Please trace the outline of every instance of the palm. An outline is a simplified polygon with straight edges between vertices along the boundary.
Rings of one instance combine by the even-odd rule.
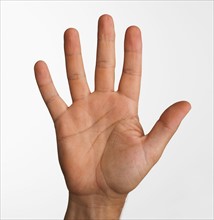
[[[145,157],[141,142],[143,133],[137,118],[137,107],[135,102],[117,93],[99,93],[95,92],[86,99],[73,104],[68,111],[61,116],[55,123],[57,134],[58,145],[60,162],[65,175],[66,180],[69,190],[79,194],[97,193],[101,191],[109,192],[109,190],[126,193],[136,186],[148,170],[148,164],[146,164]],[[123,178],[115,178],[122,174]]]
[[[129,28],[126,33],[124,47],[125,51],[123,71],[119,86],[118,91],[114,93],[114,72],[115,64],[114,41],[115,36],[112,19],[108,16],[104,16],[99,20],[97,59],[95,74],[95,92],[91,93],[86,81],[82,59],[78,32],[73,29],[68,29],[65,33],[65,53],[67,74],[73,103],[69,108],[59,96],[52,82],[47,66],[42,62],[38,62],[35,67],[36,77],[41,93],[46,104],[54,121],[56,130],[59,156],[59,160],[62,168],[69,191],[76,195],[104,194],[109,196],[115,194],[126,194],[138,185],[138,184],[157,161],[161,155],[167,143],[173,135],[184,116],[186,115],[190,108],[189,104],[185,102],[176,103],[165,111],[153,128],[147,135],[144,135],[142,128],[138,120],[138,100],[140,89],[142,43],[139,29],[135,27]]]

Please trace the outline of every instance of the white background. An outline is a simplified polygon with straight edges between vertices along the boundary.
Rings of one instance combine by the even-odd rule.
[[[122,219],[211,219],[213,215],[212,207],[213,203],[213,145],[212,140],[213,124],[213,108],[212,104],[213,96],[213,1],[180,1],[104,2],[32,1],[2,1],[1,6],[1,92],[2,112],[1,121],[2,125],[1,156],[1,219],[63,219],[67,203],[67,191],[61,171],[58,164],[54,128],[48,112],[40,96],[35,82],[33,68],[35,62],[40,59],[45,60],[48,64],[58,91],[67,103],[71,103],[65,73],[63,45],[63,32],[69,27],[74,27],[79,30],[82,46],[83,57],[87,76],[92,91],[93,89],[97,27],[97,21],[100,15],[107,13],[113,16],[115,22],[117,59],[116,80],[116,86],[122,70],[123,54],[123,44],[124,34],[127,27],[134,24],[141,28],[143,37],[143,72],[139,114],[145,131],[148,132],[164,109],[178,100],[188,100],[192,105],[192,109],[169,144],[161,159],[136,189],[129,196],[122,214]]]

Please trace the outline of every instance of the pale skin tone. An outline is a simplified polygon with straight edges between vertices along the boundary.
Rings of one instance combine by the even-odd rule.
[[[38,61],[35,65],[35,74],[39,89],[54,122],[56,132],[59,160],[69,193],[69,201],[65,219],[119,219],[126,197],[142,180],[161,156],[167,144],[177,129],[182,120],[191,108],[189,103],[185,101],[178,102],[166,109],[148,134],[144,133],[138,117],[138,102],[140,90],[142,63],[142,42],[140,29],[135,26],[129,27],[126,31],[124,45],[124,61],[121,78],[117,91],[114,90],[115,52],[115,36],[113,19],[108,15],[104,15],[99,18],[98,25],[98,35],[97,54],[95,74],[95,89],[92,93],[88,86],[82,60],[79,35],[76,29],[72,28],[66,30],[64,36],[64,44],[67,76],[71,95],[73,103],[69,107],[58,94],[52,81],[47,65],[42,61]]]

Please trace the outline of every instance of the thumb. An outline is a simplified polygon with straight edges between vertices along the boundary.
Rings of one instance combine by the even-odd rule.
[[[190,103],[189,103],[185,101],[181,101],[176,103],[172,105],[163,112],[161,116],[152,129],[147,135],[146,142],[147,142],[146,146],[146,150],[148,153],[149,158],[147,159],[151,159],[153,163],[156,163],[162,154],[167,144],[170,140],[178,128],[180,124],[183,119],[187,114],[190,111],[191,107]]]

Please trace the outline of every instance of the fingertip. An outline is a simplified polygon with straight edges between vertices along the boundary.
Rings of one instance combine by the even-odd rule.
[[[73,28],[69,28],[65,30],[64,35],[64,39],[69,39],[74,38],[79,36],[79,33],[77,29]]]
[[[102,39],[107,40],[114,41],[115,39],[114,22],[113,19],[110,15],[106,14],[105,14],[101,16],[100,17],[98,21],[98,39]]]
[[[36,73],[43,68],[45,68],[43,67],[48,65],[42,60],[38,60],[34,65],[34,69],[35,73]]]
[[[126,30],[126,34],[130,34],[138,36],[141,35],[141,30],[138,26],[134,25],[129,26]]]
[[[104,14],[100,16],[98,20],[98,23],[107,22],[113,24],[113,19],[111,15],[107,14]]]
[[[142,50],[142,40],[141,31],[139,27],[133,25],[129,27],[128,27],[125,34],[125,50],[129,50],[139,52],[143,51]]]
[[[50,81],[51,81],[50,76],[49,70],[47,64],[42,60],[40,60],[36,62],[34,66],[35,79],[36,79],[38,85],[40,86],[45,84]]]
[[[78,30],[74,28],[68,28],[64,33],[64,46],[65,56],[69,56],[74,55],[81,54],[81,52],[80,39]]]
[[[179,108],[183,111],[185,115],[190,111],[192,107],[190,103],[188,101],[182,100],[184,101],[180,101],[172,105],[179,105]]]
[[[126,30],[126,33],[125,34],[126,38],[130,40],[131,41],[135,42],[136,40],[141,41],[142,36],[141,31],[141,30],[138,26],[132,25],[133,26],[129,26]]]
[[[186,101],[180,101],[173,104],[164,111],[160,117],[160,121],[164,122],[168,127],[175,131],[178,127],[189,111],[190,111],[191,107],[190,103]]]
[[[192,107],[191,103],[187,101],[183,101],[185,105],[188,112],[192,109]]]

